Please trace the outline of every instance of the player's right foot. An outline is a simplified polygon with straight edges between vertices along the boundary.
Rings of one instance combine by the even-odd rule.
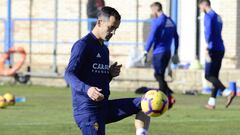
[[[212,105],[207,104],[206,106],[205,104],[205,108],[209,110],[214,110],[216,107]]]
[[[175,98],[171,95],[169,96],[168,97],[169,104],[168,109],[171,109],[176,102]]]
[[[227,98],[226,108],[228,108],[231,104],[233,100],[236,96],[236,92],[231,92],[229,96]]]

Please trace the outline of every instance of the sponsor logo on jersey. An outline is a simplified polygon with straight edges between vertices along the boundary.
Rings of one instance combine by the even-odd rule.
[[[100,63],[94,63],[92,66],[92,71],[93,73],[104,74],[109,74],[109,65],[102,64]]]

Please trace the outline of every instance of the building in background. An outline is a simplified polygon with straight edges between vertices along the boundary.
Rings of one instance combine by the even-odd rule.
[[[150,4],[156,0],[122,0],[121,2],[114,0],[106,0],[105,4],[116,8],[121,13],[123,21],[115,36],[110,43],[111,55],[111,59],[118,59],[119,62],[125,64],[129,51],[135,45],[137,40],[140,49],[144,43],[144,35],[148,32],[146,29],[146,22],[142,21],[150,18]],[[64,20],[58,22],[58,42],[57,55],[59,69],[63,71],[67,63],[71,46],[78,38],[79,27],[81,27],[81,36],[85,35],[88,31],[88,23],[84,20],[79,24],[77,20],[79,16],[79,10],[81,6],[81,14],[83,19],[87,19],[87,4],[88,0],[81,0],[81,4],[79,8],[79,0],[58,0],[58,18],[62,18]],[[33,5],[33,11],[32,15],[35,19],[39,18],[39,20],[35,20],[32,25],[33,55],[32,60],[36,70],[41,66],[45,70],[51,69],[51,64],[53,60],[48,57],[52,55],[54,32],[54,21],[46,21],[46,18],[54,18],[54,1],[44,0],[34,0]],[[223,29],[223,37],[226,48],[225,58],[223,62],[223,68],[229,68],[233,69],[240,68],[240,0],[212,0],[212,7],[222,16],[224,24]],[[184,62],[192,62],[196,57],[197,25],[197,18],[201,19],[201,17],[197,17],[197,0],[178,0],[178,19],[177,24],[180,37],[180,59]],[[21,18],[29,18],[29,0],[12,0],[12,5],[13,31],[14,46],[23,46],[28,52],[29,32],[29,21],[20,19]],[[4,20],[7,14],[7,0],[0,0],[0,50],[3,51],[4,42],[4,35],[5,25]],[[163,11],[169,15],[171,14],[171,0],[160,0],[165,8]],[[200,31],[200,51],[203,50],[205,42],[202,37],[203,29],[201,26]],[[137,17],[140,20],[137,26],[136,21]],[[200,58],[203,61],[203,52]]]

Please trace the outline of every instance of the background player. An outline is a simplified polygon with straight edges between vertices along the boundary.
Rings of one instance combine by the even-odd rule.
[[[175,44],[174,57],[173,62],[175,63],[177,62],[178,46],[179,38],[177,32],[176,26],[170,17],[167,17],[163,12],[162,8],[162,4],[158,2],[155,2],[151,5],[152,15],[155,18],[152,22],[151,30],[147,41],[145,47],[145,56],[147,56],[147,54],[150,50],[153,45],[153,61],[152,59],[154,70],[154,75],[159,84],[159,89],[165,93],[170,99],[170,102],[172,98],[171,95],[173,92],[169,87],[166,81],[165,80],[165,71],[169,63],[171,56],[171,50],[172,40],[175,39]]]
[[[208,45],[206,49],[206,56],[205,73],[205,77],[208,81],[212,83],[214,87],[212,91],[211,97],[209,98],[208,103],[205,107],[208,109],[214,109],[216,105],[216,98],[218,90],[222,90],[221,91],[225,90],[225,87],[219,79],[219,72],[221,68],[222,60],[224,56],[225,50],[224,44],[222,39],[222,35],[221,35],[223,23],[221,17],[211,8],[211,4],[210,0],[200,0],[199,7],[201,11],[205,13],[204,20],[205,35],[205,39]],[[228,107],[231,103],[234,97],[235,97],[235,93],[231,93],[231,94],[227,99],[226,107]]]
[[[72,49],[69,63],[65,73],[65,79],[69,84],[72,90],[72,94],[73,110],[75,120],[78,126],[81,130],[84,135],[105,135],[105,124],[106,124],[118,121],[133,114],[138,114],[136,117],[136,121],[137,135],[147,135],[147,130],[149,121],[149,117],[141,113],[140,102],[141,104],[141,98],[129,98],[113,100],[108,100],[110,93],[109,84],[113,77],[118,76],[122,65],[115,63],[109,67],[109,52],[108,48],[103,44],[106,39],[107,41],[114,35],[116,30],[120,26],[121,17],[119,13],[113,8],[109,7],[103,7],[100,12],[97,22],[92,32],[91,32],[81,39],[75,43]]]
[[[101,8],[105,6],[105,1],[103,0],[88,0],[87,5],[87,17],[90,19],[97,19],[99,13],[101,9]],[[89,22],[88,23],[88,30],[91,31],[93,31],[91,30],[95,27],[96,23],[95,21],[91,21]]]

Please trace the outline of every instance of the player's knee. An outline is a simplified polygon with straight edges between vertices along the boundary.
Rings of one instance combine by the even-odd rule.
[[[210,75],[205,75],[205,79],[209,81],[210,81],[211,77]]]
[[[207,81],[214,83],[212,82],[216,82],[217,78],[213,76],[209,75],[205,75],[206,80],[209,80]]]
[[[156,74],[155,72],[154,76],[157,81],[164,81],[164,75],[160,74]]]

